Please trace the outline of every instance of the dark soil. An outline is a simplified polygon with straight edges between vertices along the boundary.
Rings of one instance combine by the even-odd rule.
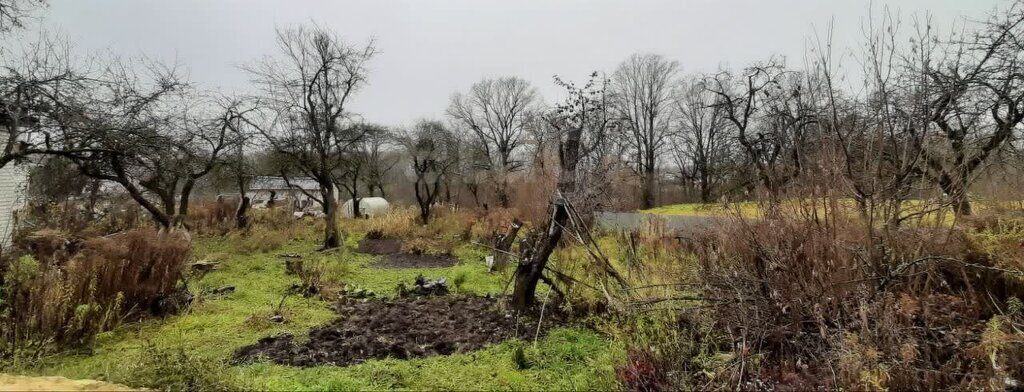
[[[390,238],[374,239],[367,238],[360,241],[357,248],[357,252],[366,254],[377,255],[384,255],[395,254],[401,252],[402,244],[402,240]]]
[[[515,315],[496,310],[496,299],[477,297],[458,297],[444,296],[360,302],[351,300],[338,305],[338,312],[343,316],[328,325],[311,330],[308,342],[297,345],[289,334],[263,338],[253,345],[237,349],[233,356],[236,363],[250,363],[264,358],[278,364],[305,367],[324,365],[346,366],[371,359],[394,358],[403,359],[468,352],[480,349],[513,337],[532,340],[537,327],[535,322],[521,320],[517,330]],[[541,336],[554,323],[547,314],[541,330]]]
[[[450,267],[456,265],[459,261],[456,257],[446,254],[423,254],[401,253],[384,255],[380,261],[371,264],[371,267],[378,268],[441,268]]]

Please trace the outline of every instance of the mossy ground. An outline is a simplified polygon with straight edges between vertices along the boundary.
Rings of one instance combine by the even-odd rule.
[[[235,293],[224,296],[200,296],[186,314],[128,324],[99,336],[92,353],[59,355],[45,358],[39,363],[20,369],[19,373],[110,381],[133,386],[161,387],[174,386],[280,390],[425,389],[468,390],[494,389],[565,390],[617,388],[612,368],[624,355],[622,345],[586,328],[572,325],[556,329],[538,341],[510,341],[473,353],[408,360],[375,360],[348,367],[297,368],[265,363],[237,366],[228,363],[233,351],[262,337],[289,332],[301,339],[307,331],[336,317],[328,302],[294,295],[285,298],[281,309],[288,322],[281,324],[269,322],[288,287],[300,280],[286,273],[280,253],[313,254],[314,240],[295,240],[267,253],[239,254],[234,251],[236,238],[200,238],[195,241],[195,259],[216,258],[221,263],[218,269],[188,283],[194,293],[221,286],[235,286]],[[486,272],[482,251],[463,244],[454,250],[461,264],[447,268],[419,269],[376,269],[368,266],[374,259],[350,250],[359,236],[349,237],[345,251],[323,257],[343,268],[329,268],[330,273],[345,274],[340,279],[351,286],[373,290],[379,296],[392,296],[398,282],[411,282],[419,273],[429,277],[446,276],[450,281],[461,275],[464,281],[456,292],[477,295],[501,293],[506,277]],[[522,347],[530,366],[522,370],[514,359],[514,353]],[[206,382],[177,382],[187,372],[205,373],[195,376]]]

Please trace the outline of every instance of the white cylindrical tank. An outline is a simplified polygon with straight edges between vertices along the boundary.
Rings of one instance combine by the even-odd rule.
[[[386,199],[379,197],[368,197],[366,198],[359,198],[359,204],[360,216],[365,217],[372,217],[385,214],[389,209],[390,205]],[[351,218],[355,216],[353,208],[353,200],[349,199],[342,205],[341,212],[342,217],[347,218]]]

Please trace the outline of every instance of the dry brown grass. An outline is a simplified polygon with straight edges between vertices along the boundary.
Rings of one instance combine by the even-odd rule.
[[[699,272],[716,327],[728,334],[737,347],[733,355],[739,362],[721,382],[753,388],[752,380],[767,380],[790,387],[837,386],[853,389],[907,389],[990,388],[995,380],[990,376],[1006,369],[1002,363],[1018,363],[1005,349],[1022,350],[1020,329],[998,352],[988,348],[989,358],[961,353],[962,347],[975,347],[986,324],[1022,292],[1007,284],[1008,275],[993,269],[991,259],[964,233],[954,228],[905,227],[895,230],[869,230],[861,224],[835,217],[830,220],[813,220],[790,217],[755,221],[737,220],[717,227],[692,246],[699,262]],[[1022,318],[1009,325],[1024,326]],[[1024,375],[1011,372],[1018,379]]]
[[[196,203],[189,208],[189,212],[187,220],[187,224],[190,230],[198,234],[223,235],[236,228],[235,214],[238,208],[238,200],[230,200],[228,201],[207,201]]]
[[[0,306],[1,339],[3,344],[0,354],[10,355],[28,346],[40,351],[53,343],[60,347],[88,344],[96,333],[109,329],[126,318],[177,310],[182,304],[179,300],[179,283],[185,273],[185,264],[191,253],[191,246],[186,237],[176,233],[161,233],[148,229],[139,229],[112,236],[87,239],[71,250],[66,245],[62,250],[41,255],[40,259],[28,256],[9,262],[4,273],[4,301]],[[51,234],[39,237],[48,242],[56,241]]]

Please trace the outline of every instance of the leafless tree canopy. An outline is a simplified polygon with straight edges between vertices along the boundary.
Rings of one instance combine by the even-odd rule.
[[[470,129],[477,140],[476,146],[482,150],[480,155],[486,158],[486,168],[498,184],[498,197],[503,207],[509,206],[508,175],[523,168],[525,163],[518,155],[525,141],[524,134],[533,123],[538,97],[534,88],[526,80],[516,77],[506,77],[495,79],[486,79],[473,85],[467,94],[458,93],[453,96],[447,112],[454,119]]]
[[[349,45],[331,31],[318,27],[298,27],[279,30],[277,35],[279,52],[278,56],[266,58],[245,68],[262,90],[262,94],[255,98],[260,109],[256,115],[248,116],[247,122],[255,128],[268,147],[283,158],[281,173],[286,177],[300,175],[315,179],[320,185],[319,193],[308,195],[322,205],[327,223],[323,245],[328,248],[337,247],[340,243],[337,225],[337,176],[350,161],[347,155],[363,137],[363,128],[348,107],[350,99],[367,81],[369,60],[376,54],[373,42],[360,46]]]
[[[660,155],[668,145],[672,96],[672,91],[679,67],[677,62],[668,60],[659,55],[634,55],[619,66],[612,77],[613,95],[613,105],[625,121],[625,126],[620,128],[624,133],[623,140],[629,148],[629,159],[638,175],[643,179],[643,204],[645,208],[653,207],[655,203],[656,174]]]
[[[696,184],[702,202],[712,202],[727,176],[727,166],[730,162],[733,141],[721,106],[715,104],[717,99],[704,85],[704,80],[694,79],[680,84],[674,103],[675,124],[672,131],[671,145],[676,164],[680,172],[680,176],[683,181]]]
[[[412,169],[414,176],[414,194],[420,210],[420,219],[422,224],[427,224],[430,218],[433,204],[439,200],[445,178],[451,175],[458,162],[459,146],[455,140],[456,136],[442,122],[425,120],[419,122],[409,131],[398,139],[411,159]]]

